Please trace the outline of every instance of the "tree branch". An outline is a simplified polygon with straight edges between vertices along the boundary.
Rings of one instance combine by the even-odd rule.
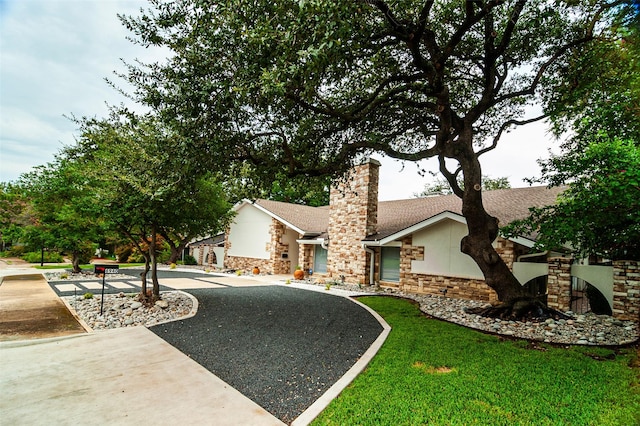
[[[498,132],[494,137],[491,145],[482,149],[475,153],[478,157],[496,148],[499,140],[504,131],[509,127],[513,125],[518,126],[524,125],[539,121],[548,117],[544,114],[537,117],[525,120],[509,120],[503,123],[500,128]]]

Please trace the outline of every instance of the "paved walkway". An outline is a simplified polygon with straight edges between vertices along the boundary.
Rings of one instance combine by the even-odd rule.
[[[17,345],[11,341],[0,344],[0,376],[2,424],[11,425],[148,425],[284,425],[280,421],[249,399],[144,327],[111,330],[72,338],[33,341],[29,344]]]
[[[86,333],[86,331],[55,293],[41,274],[33,274],[16,275],[0,278],[0,341],[58,337]]]

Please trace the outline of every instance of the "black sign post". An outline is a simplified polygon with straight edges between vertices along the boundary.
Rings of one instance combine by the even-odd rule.
[[[95,275],[102,274],[102,282],[101,301],[100,314],[102,317],[103,311],[104,298],[105,276],[107,274],[117,274],[119,271],[119,265],[97,265],[97,264],[93,266]]]

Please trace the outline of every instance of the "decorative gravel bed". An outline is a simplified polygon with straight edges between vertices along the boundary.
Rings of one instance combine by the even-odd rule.
[[[134,326],[149,326],[184,318],[194,313],[198,303],[194,303],[195,299],[186,293],[179,291],[161,292],[161,299],[152,305],[146,305],[136,300],[139,293],[133,294],[105,294],[103,303],[100,294],[86,299],[82,296],[68,296],[62,298],[92,330],[98,330]]]
[[[606,315],[597,315],[592,313],[578,314],[571,312],[563,312],[571,319],[566,319],[522,322],[488,318],[479,315],[467,313],[465,310],[476,307],[485,306],[487,302],[482,302],[429,295],[420,295],[401,292],[390,289],[372,289],[355,285],[336,283],[330,287],[358,292],[365,292],[383,295],[391,295],[414,300],[420,304],[421,311],[430,316],[472,328],[487,332],[526,339],[560,344],[603,345],[623,345],[635,342],[639,337],[639,324],[632,321],[621,321]],[[309,280],[304,283],[325,287],[325,283],[316,283]]]

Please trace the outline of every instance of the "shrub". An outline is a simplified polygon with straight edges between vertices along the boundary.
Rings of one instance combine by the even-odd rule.
[[[126,259],[127,263],[143,263],[146,261],[145,260],[144,256],[140,253],[136,251],[132,253],[131,253],[129,257]]]
[[[42,252],[29,252],[22,255],[21,258],[27,262],[32,263],[39,263],[43,259]],[[49,263],[63,263],[63,258],[61,254],[56,252],[44,252],[44,262]]]
[[[156,254],[156,258],[158,263],[167,263],[169,259],[171,254],[169,249],[165,249],[167,250],[162,250],[157,252]]]
[[[89,292],[88,292],[84,294],[83,298],[86,299],[91,299],[93,298],[93,294]]]
[[[78,255],[80,264],[89,264],[95,252],[95,245],[91,244],[84,247],[80,251]]]
[[[12,245],[7,251],[7,257],[22,257],[26,251],[26,247],[22,245]]]
[[[132,255],[133,249],[130,245],[123,245],[125,246],[120,246],[116,248],[115,252],[117,260],[120,262],[127,262],[131,255]]]
[[[197,265],[197,261],[194,256],[190,255],[185,255],[184,257],[184,261],[183,261],[185,265]]]

